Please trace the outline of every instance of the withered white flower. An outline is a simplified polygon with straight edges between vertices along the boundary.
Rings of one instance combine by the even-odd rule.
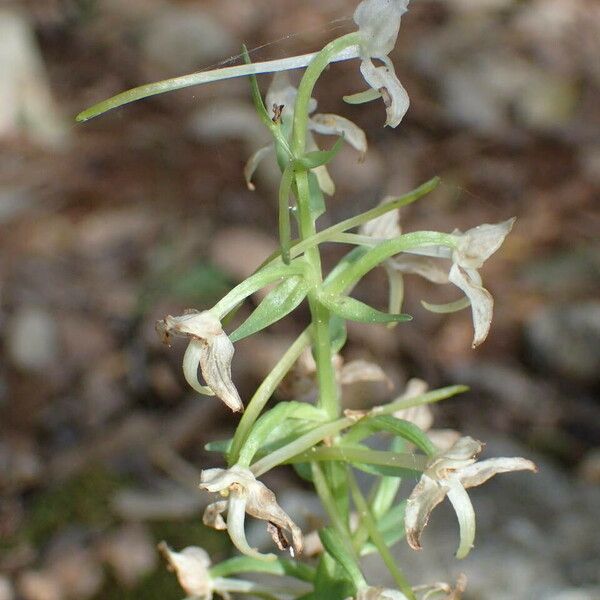
[[[452,504],[458,518],[460,530],[460,543],[456,554],[456,558],[465,558],[472,548],[475,534],[475,513],[466,489],[483,484],[496,474],[524,470],[537,471],[536,464],[524,458],[495,458],[476,462],[477,457],[483,448],[483,444],[469,437],[461,437],[451,448],[441,451],[430,459],[428,466],[417,485],[412,492],[407,502],[405,521],[407,541],[413,549],[421,549],[420,537],[434,508],[447,496]]]
[[[307,151],[314,151],[319,149],[311,131],[323,135],[344,136],[344,140],[357,150],[362,158],[367,152],[367,140],[364,131],[348,119],[334,114],[313,114],[308,121],[307,146]],[[273,110],[275,114],[279,115],[284,125],[284,129],[290,130],[293,119],[297,90],[291,83],[287,74],[282,72],[275,74],[266,96],[266,103],[268,108]],[[244,173],[248,189],[254,190],[252,178],[261,161],[275,150],[274,145],[271,144],[260,149],[251,156],[246,165]],[[335,191],[335,185],[324,165],[318,167],[313,170],[318,180],[320,188],[325,194],[333,195]],[[311,114],[315,111],[317,106],[316,100],[312,99],[309,108]]]
[[[291,556],[297,556],[302,552],[303,542],[302,532],[277,503],[275,494],[261,482],[257,480],[252,472],[244,467],[235,465],[229,469],[214,468],[202,471],[200,487],[212,493],[218,493],[228,499],[215,502],[206,508],[203,519],[205,525],[220,529],[227,529],[233,544],[244,554],[265,560],[276,560],[275,554],[262,554],[248,544],[244,526],[246,513],[258,519],[268,521],[268,530],[277,546],[283,550],[289,549]],[[223,519],[222,513],[227,510],[227,522]],[[291,541],[286,537],[286,533],[290,535]]]
[[[332,358],[333,369],[338,386],[348,386],[359,383],[374,382],[381,382],[386,384],[389,389],[393,388],[393,383],[383,369],[378,364],[362,359],[357,359],[346,363],[341,355],[335,354]],[[295,397],[313,396],[318,390],[317,379],[317,367],[311,349],[309,348],[303,352],[295,365],[288,384],[288,393]]]
[[[399,312],[403,299],[403,275],[416,274],[436,284],[452,283],[463,291],[468,301],[462,308],[471,306],[474,329],[473,349],[485,341],[490,329],[493,315],[493,299],[490,293],[483,287],[481,278],[478,272],[488,258],[498,250],[517,219],[513,218],[497,224],[482,224],[463,233],[458,230],[452,232],[458,242],[455,250],[446,247],[434,246],[400,254],[384,262],[390,285],[390,312]],[[393,210],[362,226],[361,234],[380,239],[391,239],[401,234],[399,210]],[[437,259],[450,259],[452,263],[449,272]]]
[[[363,0],[357,8],[354,14],[354,20],[359,28],[360,38],[361,72],[365,80],[376,95],[367,95],[368,100],[381,96],[385,102],[387,116],[386,125],[395,128],[400,124],[410,105],[408,94],[398,79],[396,75],[394,66],[388,56],[395,46],[400,27],[402,15],[408,10],[409,0]],[[381,61],[383,66],[375,66],[373,59]],[[353,101],[351,96],[348,101]]]
[[[369,586],[358,591],[355,600],[407,600],[407,597],[402,593],[396,590]],[[353,600],[352,597],[346,600]]]
[[[214,592],[226,600],[231,600],[230,592],[247,594],[266,592],[261,585],[255,582],[234,578],[212,577],[210,571],[211,562],[208,554],[203,548],[192,546],[186,548],[180,552],[173,551],[164,541],[158,547],[168,562],[170,569],[174,571],[183,589],[187,595],[186,600],[212,600]]]
[[[183,359],[183,370],[185,378],[192,388],[202,394],[215,395],[219,398],[234,412],[243,412],[243,404],[231,377],[231,365],[234,352],[233,344],[223,330],[220,321],[209,311],[200,312],[194,311],[188,311],[185,315],[174,317],[169,315],[163,320],[157,322],[156,327],[164,342],[168,344],[171,335],[183,336],[190,340]],[[207,386],[202,386],[198,380],[198,370],[199,366]]]

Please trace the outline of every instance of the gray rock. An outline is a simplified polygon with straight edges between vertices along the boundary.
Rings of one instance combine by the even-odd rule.
[[[58,343],[58,335],[56,322],[50,314],[41,307],[27,306],[20,308],[9,320],[7,326],[7,336],[6,341],[8,354],[15,366],[26,371],[40,372],[53,364],[56,358]]]
[[[154,16],[146,26],[142,43],[144,53],[152,62],[161,66],[172,75],[195,70],[235,53],[237,49],[237,43],[230,34],[204,10],[193,7],[169,5],[167,9]]]
[[[544,308],[534,315],[525,326],[525,335],[534,360],[545,370],[581,383],[592,383],[600,381],[600,302],[589,302],[580,304]]]

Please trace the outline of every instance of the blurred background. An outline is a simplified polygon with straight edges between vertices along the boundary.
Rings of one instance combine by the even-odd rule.
[[[155,320],[189,307],[208,308],[224,292],[255,269],[275,247],[275,165],[260,166],[255,193],[245,189],[243,162],[268,139],[251,110],[247,81],[239,80],[181,91],[128,106],[81,126],[72,117],[88,105],[133,86],[209,67],[237,54],[244,41],[257,61],[316,50],[327,40],[351,30],[354,0],[127,0],[5,0],[0,7],[0,600],[177,599],[183,594],[156,554],[156,543],[165,538],[176,549],[195,544],[209,548],[217,559],[231,553],[225,537],[200,525],[206,499],[197,490],[199,468],[219,465],[219,456],[203,451],[204,443],[228,437],[236,423],[220,403],[191,394],[179,371],[183,347],[164,348],[153,331]],[[320,111],[346,115],[366,130],[371,147],[364,163],[346,148],[330,168],[338,188],[321,228],[371,207],[387,194],[399,195],[437,174],[443,182],[435,193],[403,211],[403,230],[462,228],[519,217],[512,235],[481,273],[497,304],[492,334],[481,348],[472,352],[470,311],[448,316],[425,313],[419,301],[445,302],[457,298],[457,290],[408,279],[406,309],[416,319],[395,329],[352,327],[345,357],[378,361],[401,391],[408,377],[422,377],[432,386],[465,382],[472,392],[436,408],[436,423],[488,441],[486,455],[523,455],[537,460],[540,474],[504,476],[473,492],[479,528],[475,552],[461,564],[453,559],[458,527],[449,508],[435,513],[418,557],[401,543],[395,551],[416,583],[454,579],[462,571],[470,578],[467,600],[599,600],[600,542],[597,525],[600,496],[600,125],[600,3],[587,0],[413,0],[392,58],[413,105],[398,130],[383,129],[383,105],[344,106],[341,96],[365,89],[356,62],[332,66],[315,92]],[[302,311],[261,335],[236,345],[235,381],[246,399],[308,318]],[[268,476],[283,505],[306,527],[315,522],[313,497],[292,472],[282,469]],[[386,389],[373,384],[344,390],[347,406],[371,405],[386,399]],[[385,307],[387,290],[384,273],[375,272],[356,291],[363,300]],[[333,265],[345,249],[325,246],[325,263]],[[368,562],[374,583],[386,583],[381,564]]]

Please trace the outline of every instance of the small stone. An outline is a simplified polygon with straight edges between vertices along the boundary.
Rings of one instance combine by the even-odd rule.
[[[56,358],[58,343],[58,338],[56,322],[48,312],[40,307],[26,306],[18,309],[9,321],[7,328],[7,345],[8,353],[15,366],[25,371],[41,372],[53,364]]]
[[[2,42],[2,51],[0,55],[0,138],[11,137],[23,134],[43,146],[57,146],[65,141],[67,132],[64,122],[59,116],[54,102],[51,96],[50,87],[40,51],[35,39],[32,23],[21,13],[3,8],[0,12],[0,38]]]
[[[14,590],[12,584],[8,578],[0,574],[0,600],[13,600],[15,596],[14,595]]]
[[[26,600],[64,600],[63,591],[59,583],[50,572],[44,571],[31,571],[24,572],[19,578],[18,583],[18,589],[21,596]]]
[[[190,6],[168,5],[165,10],[156,15],[148,24],[144,32],[143,51],[148,59],[164,68],[167,73],[184,73],[195,70],[235,53],[238,45],[226,29],[204,10]]]
[[[589,383],[600,381],[600,302],[589,302],[580,304],[567,305],[563,307],[546,307],[534,314],[525,327],[525,334],[532,356],[532,360],[549,372],[558,374],[578,382]]]
[[[139,524],[124,525],[123,527],[106,538],[99,546],[99,556],[110,565],[119,581],[127,587],[134,587],[142,577],[150,572],[156,567],[158,559],[153,540],[146,528]]]

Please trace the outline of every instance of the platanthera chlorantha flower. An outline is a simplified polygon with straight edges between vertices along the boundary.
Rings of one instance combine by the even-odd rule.
[[[440,246],[435,246],[417,249],[395,256],[384,263],[390,283],[390,310],[399,311],[403,297],[403,275],[416,274],[438,284],[452,283],[463,291],[467,299],[467,303],[453,303],[447,307],[438,307],[424,303],[425,307],[437,312],[447,312],[471,306],[474,329],[473,349],[485,341],[490,329],[493,315],[493,297],[483,286],[478,270],[500,247],[517,219],[513,218],[497,224],[484,224],[463,232],[456,230],[452,233],[456,240],[456,249]],[[379,239],[390,239],[401,234],[399,219],[399,210],[390,212],[362,226],[361,233]],[[449,271],[437,259],[448,259],[452,261]]]
[[[302,532],[277,503],[275,494],[256,478],[249,469],[236,465],[228,469],[215,468],[202,471],[200,488],[218,494],[228,499],[215,502],[206,508],[203,519],[205,525],[221,530],[227,529],[232,542],[243,554],[266,560],[276,560],[275,554],[262,554],[250,547],[246,538],[244,526],[246,513],[258,519],[268,522],[268,530],[277,546],[282,550],[289,550],[292,556],[297,556],[302,552],[303,544]],[[227,510],[227,523],[221,514]]]
[[[344,140],[356,149],[362,158],[367,153],[367,140],[364,131],[346,118],[332,114],[314,114],[309,118],[307,138],[307,151],[314,151],[319,149],[311,131],[323,135],[344,136]],[[286,73],[276,73],[266,95],[266,103],[268,108],[273,110],[275,118],[280,118],[285,131],[290,131],[293,119],[297,90],[290,82]],[[247,185],[252,191],[254,188],[252,178],[261,161],[275,150],[274,145],[271,144],[260,149],[249,158],[244,171]],[[314,171],[321,189],[325,194],[333,195],[335,191],[335,185],[325,166],[318,166]],[[316,100],[312,99],[309,108],[311,113],[315,112],[317,105]]]
[[[165,343],[169,343],[171,335],[187,337],[190,340],[183,359],[183,370],[185,378],[192,388],[202,394],[215,395],[220,399],[234,412],[243,412],[243,404],[231,377],[231,365],[234,352],[233,344],[223,330],[220,321],[209,311],[200,312],[194,311],[188,311],[185,315],[174,317],[169,315],[163,320],[157,322],[156,328]],[[198,370],[199,366],[207,386],[202,386],[198,380]]]
[[[357,8],[354,14],[354,20],[359,28],[360,40],[361,73],[374,93],[363,93],[345,98],[351,103],[371,100],[382,96],[386,106],[387,119],[385,125],[396,128],[399,124],[408,110],[410,103],[408,94],[396,76],[394,65],[388,56],[395,46],[400,27],[402,15],[407,11],[409,0],[363,0]],[[373,59],[381,61],[383,66],[375,66]]]
[[[433,509],[447,496],[452,504],[458,518],[460,529],[460,543],[456,554],[456,558],[465,558],[472,548],[475,534],[475,512],[465,489],[483,484],[496,474],[524,470],[537,471],[536,464],[524,458],[497,458],[476,462],[477,457],[483,448],[483,444],[469,437],[461,437],[451,448],[441,451],[430,459],[428,466],[417,485],[412,492],[407,502],[405,517],[405,527],[408,544],[415,550],[421,549],[420,537]]]
[[[212,600],[214,592],[226,600],[231,600],[230,592],[247,594],[260,593],[264,591],[263,586],[251,581],[230,578],[212,577],[209,570],[211,563],[208,553],[201,547],[188,547],[180,552],[176,552],[170,549],[166,543],[162,542],[158,548],[168,562],[170,569],[174,571],[181,586],[187,595],[186,600]]]

